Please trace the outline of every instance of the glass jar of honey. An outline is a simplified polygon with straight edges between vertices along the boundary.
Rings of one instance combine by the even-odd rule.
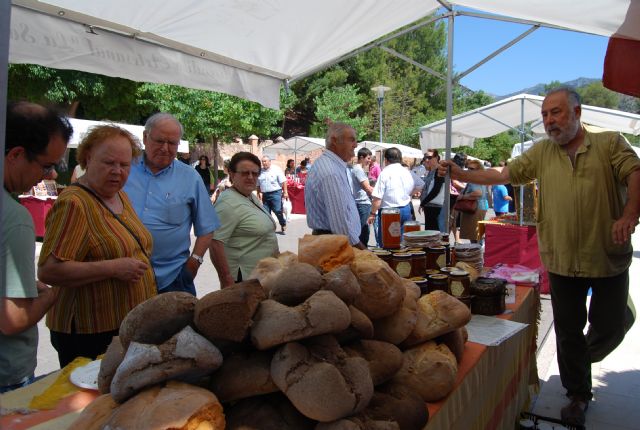
[[[441,246],[431,247],[427,248],[427,268],[430,269],[438,270],[442,267],[446,267],[446,259],[445,248]]]
[[[436,290],[440,290],[444,291],[450,295],[449,278],[447,275],[441,274],[434,274],[428,276],[428,289],[430,293]]]
[[[464,297],[470,295],[470,277],[467,271],[457,269],[450,272],[449,274],[451,295],[458,297]]]
[[[392,257],[392,253],[388,251],[383,250],[380,250],[372,252],[376,255],[376,256],[389,264],[391,261]]]
[[[412,256],[410,253],[394,253],[392,257],[391,266],[396,272],[400,277],[407,278],[411,277],[412,269],[412,264],[411,260]]]
[[[426,253],[423,251],[412,251],[411,254],[411,277],[424,277],[427,269],[426,264]]]
[[[403,228],[404,228],[404,232],[416,231],[420,231],[421,229],[421,223],[418,221],[414,220],[410,220],[405,222]]]
[[[380,215],[381,221],[381,227],[382,246],[386,249],[396,249],[400,247],[401,235],[400,210],[397,208],[383,208]]]

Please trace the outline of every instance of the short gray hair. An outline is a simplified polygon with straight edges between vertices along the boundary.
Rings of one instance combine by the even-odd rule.
[[[148,118],[145,124],[145,132],[148,133],[160,122],[166,120],[171,120],[178,124],[180,128],[180,136],[182,137],[184,134],[184,130],[182,125],[179,120],[169,113],[164,112],[160,112],[155,114]]]
[[[546,96],[548,96],[555,93],[562,92],[566,93],[570,106],[573,107],[581,106],[581,97],[577,91],[573,88],[568,86],[559,86],[551,89],[547,92]]]
[[[331,138],[335,136],[338,140],[342,138],[342,133],[346,130],[352,129],[355,130],[354,127],[348,124],[339,122],[332,122],[328,127],[325,142],[328,148],[331,141]]]

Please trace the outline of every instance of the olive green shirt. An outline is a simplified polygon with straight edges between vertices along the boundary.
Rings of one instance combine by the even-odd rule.
[[[536,144],[529,150],[509,163],[509,174],[512,185],[521,185],[538,178],[539,187],[537,232],[541,260],[548,271],[559,275],[577,277],[607,277],[617,275],[629,267],[632,256],[631,242],[619,245],[612,243],[612,224],[621,217],[626,201],[626,181],[629,174],[640,167],[640,160],[625,138],[620,133],[584,125],[585,136],[583,144],[577,149],[574,168],[565,150],[548,139]]]
[[[222,226],[214,232],[214,239],[223,243],[231,276],[236,279],[240,269],[243,280],[248,280],[251,272],[259,260],[268,257],[276,256],[279,252],[278,244],[275,232],[275,223],[270,214],[267,213],[262,204],[253,193],[247,198],[232,187],[223,192],[216,201],[214,206]]]

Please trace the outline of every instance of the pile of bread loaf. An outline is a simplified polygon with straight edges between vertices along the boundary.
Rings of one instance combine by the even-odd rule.
[[[259,429],[334,430],[365,429],[422,429],[429,419],[426,403],[444,398],[453,388],[466,340],[465,325],[472,316],[467,306],[440,290],[420,297],[420,290],[414,283],[398,276],[387,264],[368,251],[353,249],[343,235],[306,236],[300,240],[298,255],[287,253],[260,261],[252,275],[252,279],[206,295],[199,300],[183,292],[158,295],[130,311],[102,361],[99,376],[100,397],[85,409],[72,428],[79,429]]]

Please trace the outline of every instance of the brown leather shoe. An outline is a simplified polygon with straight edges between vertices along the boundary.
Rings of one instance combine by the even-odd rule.
[[[589,401],[581,397],[577,396],[572,396],[569,404],[565,406],[561,409],[561,418],[564,423],[577,426],[584,426],[585,422],[585,413],[588,409]]]

